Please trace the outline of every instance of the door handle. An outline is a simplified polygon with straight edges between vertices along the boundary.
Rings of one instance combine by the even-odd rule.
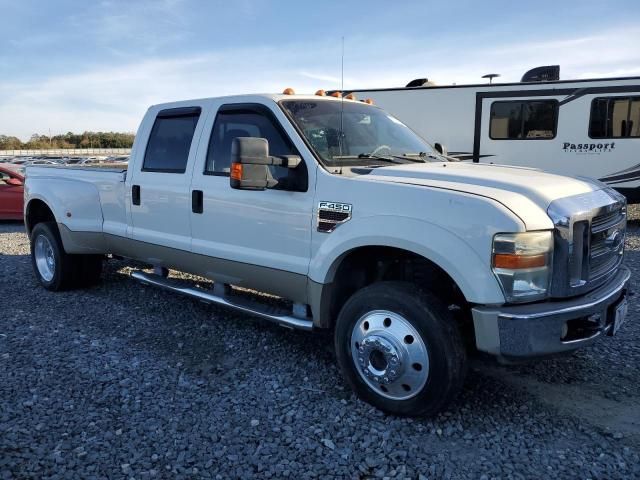
[[[203,192],[200,190],[193,190],[192,193],[192,211],[193,213],[202,214],[203,212]]]
[[[135,205],[140,205],[140,186],[138,185],[133,185],[132,188],[132,204]]]

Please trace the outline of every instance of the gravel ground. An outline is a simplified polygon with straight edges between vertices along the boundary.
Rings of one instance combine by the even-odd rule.
[[[118,260],[109,262],[102,285],[83,291],[50,294],[37,285],[31,271],[27,240],[21,224],[0,222],[0,296],[3,305],[0,326],[0,478],[371,478],[556,478],[640,479],[640,332],[638,296],[632,297],[628,322],[617,337],[604,339],[591,348],[565,357],[517,367],[498,366],[487,358],[473,361],[463,393],[447,412],[431,420],[388,417],[356,399],[344,385],[334,362],[329,336],[290,331],[265,322],[137,284],[127,276],[131,268]],[[635,272],[640,270],[640,214],[634,209],[627,249],[627,263]]]

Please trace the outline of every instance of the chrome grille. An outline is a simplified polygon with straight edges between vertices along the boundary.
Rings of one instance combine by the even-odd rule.
[[[625,219],[625,213],[623,208],[616,208],[614,210],[604,214],[596,216],[592,219],[591,226],[592,233],[595,232],[599,232],[604,230],[619,223]]]
[[[626,202],[623,196],[610,189],[604,189],[553,201],[547,211],[554,222],[555,230],[553,273],[551,292],[552,297],[566,297],[585,293],[602,284],[617,270],[621,263],[624,249],[624,239],[626,231]]]
[[[591,231],[589,257],[589,273],[588,280],[593,281],[605,275],[613,270],[620,264],[622,260],[626,227],[626,213],[624,208],[620,207],[609,212],[594,217],[591,222]]]

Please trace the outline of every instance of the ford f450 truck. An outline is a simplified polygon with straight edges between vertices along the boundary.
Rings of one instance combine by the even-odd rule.
[[[347,382],[360,397],[385,411],[400,414],[434,414],[446,406],[463,385],[468,352],[478,350],[508,362],[560,353],[588,345],[602,335],[616,333],[625,318],[629,271],[622,263],[626,228],[626,201],[619,193],[594,180],[564,177],[524,168],[450,162],[394,117],[375,106],[351,99],[283,94],[201,99],[151,106],[140,125],[127,171],[82,168],[28,167],[25,188],[25,216],[35,274],[44,288],[54,291],[93,284],[100,278],[103,261],[108,255],[138,260],[150,266],[131,275],[140,282],[248,313],[297,329],[333,329],[337,361]],[[167,276],[169,268],[212,279],[211,289]],[[281,297],[278,308],[269,303],[237,294],[238,286]]]

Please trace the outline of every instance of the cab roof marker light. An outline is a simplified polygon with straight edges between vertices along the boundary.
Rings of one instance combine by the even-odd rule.
[[[350,93],[344,97],[345,99],[350,100],[356,100],[356,96],[352,93]]]
[[[289,87],[288,87],[284,89],[283,94],[286,95],[295,95],[295,92],[293,88]]]
[[[321,89],[320,89],[315,92],[316,97],[317,96],[326,96],[326,94],[325,90]]]
[[[342,97],[342,93],[338,91],[336,91],[330,94],[331,97],[340,98]]]

